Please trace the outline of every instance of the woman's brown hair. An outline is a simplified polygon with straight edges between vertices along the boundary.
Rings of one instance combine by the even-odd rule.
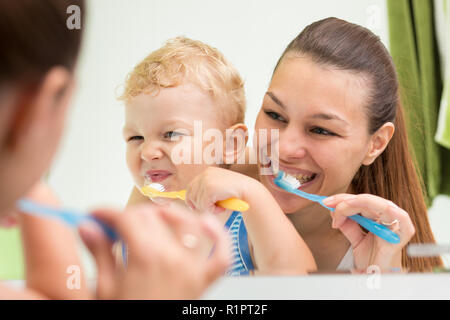
[[[2,46],[0,53],[0,90],[4,88],[13,88],[16,92],[15,113],[6,140],[8,146],[13,147],[21,127],[25,126],[26,118],[29,112],[28,106],[46,73],[54,66],[60,66],[65,68],[69,71],[73,71],[80,50],[83,28],[76,29],[69,29],[67,22],[73,12],[68,8],[74,5],[78,7],[81,23],[84,23],[84,0],[1,0],[0,5],[0,39]]]
[[[434,243],[435,241],[428,219],[423,183],[418,174],[413,156],[410,151],[402,107],[399,96],[399,87],[396,71],[390,54],[377,36],[364,27],[335,18],[328,18],[313,23],[305,28],[288,46],[278,62],[277,67],[286,54],[306,55],[319,64],[332,66],[341,70],[351,71],[366,77],[369,81],[369,100],[365,106],[369,121],[368,131],[371,135],[387,122],[392,122],[395,126],[395,133],[383,153],[369,166],[362,165],[352,181],[352,189],[356,194],[365,193],[373,194],[392,201],[408,213],[414,225],[416,232],[410,243]],[[423,272],[430,271],[435,267],[443,266],[441,258],[409,258],[404,247],[402,254],[402,266],[411,272]]]
[[[80,19],[83,23],[84,5],[84,0],[16,0],[12,1],[0,1],[0,38],[2,45],[0,52],[0,84],[7,82],[31,80],[41,77],[52,67],[57,65],[65,67],[69,70],[73,70],[79,51],[83,28],[77,29],[69,29],[67,21],[71,15],[68,11],[69,6],[76,5],[80,10]]]

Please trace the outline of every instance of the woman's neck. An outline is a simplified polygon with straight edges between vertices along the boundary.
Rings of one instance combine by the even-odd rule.
[[[328,210],[318,204],[312,204],[312,205],[297,212],[291,214],[287,214],[288,217],[293,224],[297,230],[303,237],[307,237],[313,234],[321,233],[327,233],[332,230],[331,225],[332,220]]]

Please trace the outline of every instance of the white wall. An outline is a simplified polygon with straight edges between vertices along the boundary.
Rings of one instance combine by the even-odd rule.
[[[314,1],[284,0],[229,0],[225,1],[199,0],[89,0],[87,21],[82,22],[86,32],[78,72],[79,84],[63,143],[53,166],[49,181],[66,205],[84,210],[104,204],[120,207],[125,204],[132,185],[125,163],[125,146],[121,134],[123,122],[123,106],[115,100],[117,89],[123,82],[126,75],[134,65],[169,38],[182,35],[203,41],[218,48],[237,67],[245,81],[248,105],[247,124],[251,129],[275,64],[286,45],[307,25],[324,17],[334,16],[369,27],[378,34],[386,45],[388,41],[385,0],[318,0]],[[439,199],[432,211],[438,237],[450,241],[450,235],[440,221],[440,217],[450,203],[448,199]],[[450,226],[448,219],[444,226]]]
[[[441,195],[435,198],[433,204],[428,213],[431,226],[432,226],[433,232],[437,242],[444,244],[450,244],[450,197]],[[443,260],[446,267],[450,269],[450,253],[442,255]]]

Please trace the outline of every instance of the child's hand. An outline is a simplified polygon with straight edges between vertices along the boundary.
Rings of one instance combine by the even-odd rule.
[[[302,274],[316,269],[316,265],[311,252],[269,191],[257,180],[235,172],[215,167],[209,167],[194,179],[187,188],[186,201],[189,206],[195,209],[217,213],[224,210],[216,205],[216,201],[225,200],[233,197],[247,202],[251,207],[243,216],[255,267],[259,274]]]
[[[124,213],[112,210],[104,210],[96,211],[93,215],[106,223],[116,230],[127,245],[128,256],[126,269],[121,268],[117,269],[111,249],[112,244],[106,237],[101,230],[94,225],[85,225],[80,228],[82,238],[96,260],[98,272],[97,287],[97,296],[101,299],[197,299],[211,283],[224,273],[229,263],[229,241],[221,226],[216,222],[214,217],[198,216],[183,208],[157,206],[149,204],[131,207]],[[215,250],[207,260],[201,251],[197,249],[205,237],[215,242]]]
[[[224,211],[225,209],[216,205],[216,202],[232,198],[236,198],[248,202],[247,196],[250,190],[254,196],[257,191],[259,182],[254,179],[232,171],[215,167],[209,167],[199,175],[193,179],[187,188],[186,198],[186,202],[188,206],[195,210],[217,213]]]

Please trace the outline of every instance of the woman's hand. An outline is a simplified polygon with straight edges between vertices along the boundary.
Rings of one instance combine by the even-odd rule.
[[[226,210],[216,205],[217,201],[225,200],[231,198],[235,198],[249,202],[247,198],[248,191],[252,191],[252,197],[257,197],[258,190],[262,190],[262,186],[257,180],[229,170],[215,167],[209,167],[193,179],[187,188],[186,199],[187,205],[193,209],[213,213],[218,213]]]
[[[45,182],[39,181],[32,187],[25,197],[26,198],[41,204],[52,206],[59,205],[59,200],[55,195],[52,190]],[[7,228],[15,227],[20,223],[21,217],[21,213],[14,210],[0,217],[0,227]]]
[[[85,283],[84,273],[81,271],[79,281],[80,287],[75,290],[71,287],[67,285],[68,281],[68,268],[72,266],[79,266],[81,270],[82,263],[78,254],[78,238],[71,228],[60,221],[36,216],[23,213],[18,210],[14,213],[20,225],[22,237],[22,244],[24,251],[26,278],[27,287],[32,290],[47,298],[54,299],[85,299],[89,297],[89,291]],[[37,182],[30,190],[25,197],[30,200],[45,205],[55,207],[60,206],[60,202],[51,188],[45,182]]]
[[[96,225],[84,225],[79,229],[82,238],[96,260],[98,272],[97,287],[97,297],[101,299],[195,299],[200,297],[208,286],[225,272],[229,262],[229,245],[227,236],[223,229],[211,215],[197,215],[183,208],[172,206],[156,206],[149,203],[131,207],[124,213],[112,210],[99,210],[93,213],[95,217],[103,221],[117,231],[127,246],[128,256],[126,269],[116,267],[111,248],[112,244]],[[202,251],[197,249],[206,237],[213,240],[215,244],[215,248],[211,256],[206,260]]]
[[[359,270],[363,270],[372,265],[376,265],[383,271],[388,271],[394,268],[401,268],[401,253],[403,248],[410,240],[415,233],[415,229],[408,213],[390,201],[374,195],[368,194],[352,195],[354,194],[339,194],[328,198],[323,201],[327,206],[335,208],[335,211],[331,215],[333,220],[332,224],[333,228],[340,229],[350,242],[353,249],[354,265],[355,269]],[[365,233],[360,225],[347,217],[358,213],[365,217],[387,226],[400,237],[400,243],[396,244],[390,243],[371,233]]]
[[[11,213],[4,216],[0,217],[0,227],[8,229],[9,228],[15,227],[18,223],[18,218],[16,214],[15,213]]]

